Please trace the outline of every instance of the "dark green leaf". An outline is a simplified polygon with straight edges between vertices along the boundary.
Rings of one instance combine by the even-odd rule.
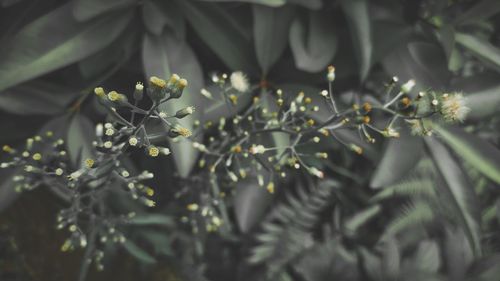
[[[243,32],[238,27],[238,23],[227,13],[218,6],[212,3],[194,3],[190,1],[182,0],[178,2],[181,7],[185,17],[198,35],[209,47],[227,66],[233,70],[240,70],[253,73],[256,73],[256,65],[252,59],[253,55],[253,51],[251,47],[251,43]]]
[[[356,49],[360,70],[359,70],[361,81],[364,81],[368,73],[372,63],[372,52],[373,50],[370,17],[368,7],[368,1],[364,0],[342,0],[341,5],[349,23],[349,27],[351,31],[354,48]]]
[[[63,112],[71,100],[75,98],[78,92],[59,85],[39,80],[37,80],[5,90],[4,92],[0,97],[0,108],[8,112],[21,115],[34,115],[38,114],[43,115],[54,115]]]
[[[255,50],[261,70],[264,76],[266,76],[271,68],[281,56],[286,46],[288,32],[293,10],[289,8],[271,8],[257,5],[253,5],[253,24]]]
[[[188,80],[189,84],[180,99],[170,101],[160,106],[160,109],[170,113],[174,113],[178,110],[187,106],[193,106],[197,107],[195,114],[179,121],[179,123],[192,130],[195,119],[200,118],[200,113],[204,111],[202,101],[199,97],[199,93],[204,84],[202,69],[195,55],[187,43],[176,38],[167,30],[160,36],[145,35],[143,43],[143,51],[142,55],[143,59],[144,71],[147,77],[156,76],[166,79],[172,74],[176,73]],[[184,177],[188,176],[196,161],[198,151],[192,147],[191,142],[182,140],[179,142],[171,142],[172,153],[176,163],[180,175]]]
[[[70,13],[71,4],[67,4],[39,18],[25,27],[5,45],[3,50],[0,54],[0,91],[20,83],[76,62],[100,50],[117,38],[127,25],[131,18],[132,13],[126,13],[94,21],[84,24],[75,22]]]
[[[252,227],[262,219],[266,212],[266,210],[272,200],[272,195],[264,188],[259,186],[255,180],[246,180],[241,183],[236,192],[234,200],[236,220],[240,229],[243,233],[247,233]]]
[[[489,64],[497,70],[500,70],[500,49],[489,42],[481,38],[471,35],[463,33],[456,33],[456,42],[466,48],[470,52],[484,62]]]
[[[73,4],[73,14],[75,18],[79,21],[86,21],[102,14],[120,9],[134,5],[138,0],[76,0]]]
[[[85,116],[81,114],[77,113],[73,117],[70,124],[67,135],[67,139],[66,144],[70,158],[74,165],[79,168],[83,166],[83,161],[86,159],[91,158],[95,155],[94,147],[92,143],[95,139],[95,132],[94,127],[91,121]]]
[[[158,214],[146,214],[142,215],[138,215],[132,218],[128,221],[130,224],[137,225],[155,225],[170,226],[174,226],[175,224],[175,220],[171,217],[166,215]]]
[[[323,3],[322,0],[288,0],[289,3],[292,3],[303,6],[310,9],[317,10],[323,7]]]
[[[454,24],[462,24],[471,23],[482,19],[486,19],[500,12],[500,3],[496,0],[482,0],[477,2],[474,6],[465,12],[458,15],[458,17],[454,20]]]
[[[337,39],[336,35],[332,30],[333,23],[329,19],[328,15],[320,12],[309,12],[308,22],[301,21],[298,17],[293,21],[290,31],[289,41],[294,57],[297,68],[305,71],[314,72],[318,72],[325,69],[327,65],[332,61],[337,49]]]
[[[481,248],[479,232],[480,230],[478,222],[478,202],[475,194],[465,174],[457,162],[448,151],[445,146],[433,138],[426,138],[425,142],[435,164],[445,183],[437,185],[438,193],[444,200],[446,206],[452,208],[456,214],[466,234],[473,251],[476,255],[480,255]]]
[[[171,1],[169,2],[161,0],[148,0],[150,1],[145,1],[142,10],[144,24],[148,30],[150,32],[158,36],[162,34],[164,28],[168,28],[176,34],[179,39],[184,39],[186,30],[185,21],[182,15],[183,14],[179,12],[179,8],[175,2]]]
[[[435,126],[435,130],[439,133],[442,138],[451,148],[474,168],[490,179],[500,185],[500,151],[496,147],[474,135],[469,134],[458,128],[446,128],[439,126]]]
[[[467,98],[467,105],[471,110],[467,117],[468,119],[472,119],[477,120],[493,115],[496,113],[500,112],[500,85],[496,85],[498,86],[491,87],[472,93],[468,93]]]
[[[346,220],[345,225],[345,231],[346,231],[348,235],[352,235],[356,234],[358,229],[365,224],[371,219],[375,216],[380,213],[381,209],[380,205],[376,205],[369,207],[357,213],[351,217]]]
[[[285,4],[287,0],[204,0],[202,1],[217,2],[246,2],[251,3],[264,5],[268,6],[275,7],[281,6]]]
[[[423,144],[421,138],[415,137],[404,131],[399,139],[390,139],[384,151],[382,158],[378,164],[376,169],[372,177],[370,184],[371,188],[379,188],[394,184],[408,174],[408,173],[418,162],[422,154]]]
[[[128,239],[123,245],[126,250],[133,256],[142,262],[149,264],[153,264],[157,262],[156,259],[144,250]]]

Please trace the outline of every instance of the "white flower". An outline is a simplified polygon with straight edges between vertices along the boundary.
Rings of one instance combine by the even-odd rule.
[[[411,91],[415,85],[415,80],[411,79],[401,86],[401,90],[402,92],[407,93],[411,92]]]
[[[266,150],[266,148],[262,145],[252,145],[249,150],[250,153],[254,155],[257,154],[263,154]]]
[[[247,78],[245,74],[244,73],[240,71],[235,71],[237,72],[233,72],[230,77],[231,86],[235,89],[240,92],[244,92],[248,91],[249,87],[249,83]]]
[[[470,112],[470,108],[466,106],[466,100],[461,93],[457,93],[453,95],[444,96],[442,104],[441,112],[445,120],[451,122],[457,121],[462,122],[465,120],[466,115]]]
[[[138,144],[138,140],[135,136],[131,136],[133,137],[130,137],[128,141],[129,143],[129,145],[134,146],[136,146]]]
[[[85,170],[82,169],[78,170],[74,172],[69,175],[69,180],[74,180],[72,181],[78,180],[78,178],[85,172],[83,171]]]
[[[309,169],[309,173],[321,179],[324,178],[324,173],[316,168],[314,167],[312,167]]]

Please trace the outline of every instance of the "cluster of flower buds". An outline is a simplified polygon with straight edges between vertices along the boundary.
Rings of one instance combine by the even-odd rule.
[[[55,138],[53,133],[49,132],[28,139],[25,146],[20,149],[5,145],[2,150],[10,155],[11,161],[0,164],[0,168],[23,168],[14,178],[16,191],[31,190],[43,184],[52,188],[57,187],[58,191],[70,195],[65,198],[70,205],[59,212],[57,228],[67,230],[70,234],[69,238],[62,244],[61,251],[68,251],[78,248],[86,248],[88,243],[93,243],[93,258],[97,266],[102,268],[102,251],[97,250],[96,244],[110,242],[125,243],[125,235],[116,229],[130,218],[108,211],[105,201],[109,192],[123,192],[133,200],[147,207],[154,207],[156,203],[152,199],[155,191],[145,183],[155,175],[147,171],[133,176],[122,163],[123,154],[130,150],[143,150],[147,156],[154,157],[171,154],[169,148],[156,145],[158,140],[164,143],[170,138],[188,137],[192,134],[188,129],[181,126],[175,120],[185,118],[194,113],[194,107],[190,106],[178,110],[172,114],[161,111],[160,105],[172,99],[180,98],[188,82],[174,73],[168,81],[151,76],[147,90],[142,83],[137,83],[131,96],[135,100],[134,104],[130,103],[127,95],[113,91],[106,92],[102,87],[95,88],[94,92],[102,106],[107,108],[113,123],[97,124],[95,128],[96,140],[92,143],[94,148],[78,163],[73,163],[65,149],[65,140]],[[165,126],[165,131],[151,135],[147,130],[150,121],[157,123],[159,119]],[[144,92],[151,100],[151,106],[145,110],[137,105],[144,97]],[[73,155],[72,159],[83,157],[81,155]]]
[[[65,144],[64,140],[54,138],[53,131],[48,131],[43,134],[34,136],[27,139],[24,147],[17,149],[13,148],[8,145],[4,145],[2,149],[4,153],[10,154],[11,161],[0,164],[0,168],[21,168],[19,172],[13,178],[15,191],[19,192],[26,190],[32,190],[41,184],[51,182],[58,178],[63,181],[62,185],[64,185],[70,168],[68,164],[68,156],[65,148]]]

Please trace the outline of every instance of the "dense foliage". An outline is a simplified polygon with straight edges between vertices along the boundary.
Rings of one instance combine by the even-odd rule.
[[[277,280],[290,281],[355,280],[497,280],[500,273],[500,109],[500,3],[496,0],[331,0],[71,0],[1,0],[0,109],[2,183],[0,187],[0,280]]]

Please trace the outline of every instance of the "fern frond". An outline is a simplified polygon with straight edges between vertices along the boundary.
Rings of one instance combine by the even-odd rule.
[[[286,193],[284,202],[276,207],[268,216],[262,224],[261,231],[256,237],[258,245],[252,249],[248,262],[252,264],[266,264],[270,275],[277,274],[290,262],[296,258],[306,249],[313,245],[312,230],[319,220],[319,214],[328,204],[334,186],[323,186],[310,189],[312,190],[300,189],[295,194],[291,192]]]
[[[426,179],[413,179],[404,181],[398,184],[393,185],[386,188],[380,192],[375,195],[370,201],[375,202],[387,199],[393,197],[406,197],[413,198],[417,196],[421,196],[425,197],[434,198],[436,197],[435,188],[434,189],[435,182],[431,179],[424,178]]]
[[[402,208],[401,213],[394,218],[387,228],[386,234],[395,235],[405,229],[429,223],[435,219],[435,214],[433,210],[430,205],[426,202],[422,201],[418,201],[411,203]]]

